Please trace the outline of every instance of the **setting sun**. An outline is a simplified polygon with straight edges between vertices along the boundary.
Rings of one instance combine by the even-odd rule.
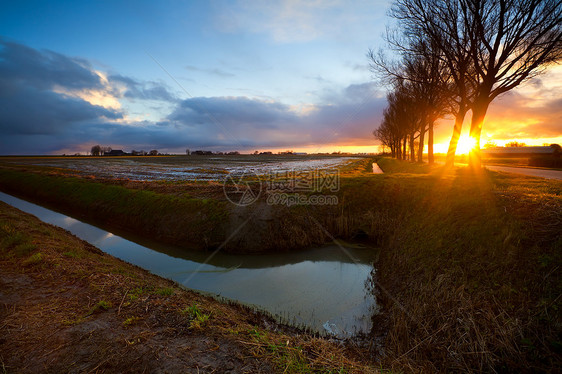
[[[468,154],[472,148],[473,149],[476,145],[476,139],[473,138],[467,135],[462,135],[459,139],[459,141],[457,147],[457,154]]]

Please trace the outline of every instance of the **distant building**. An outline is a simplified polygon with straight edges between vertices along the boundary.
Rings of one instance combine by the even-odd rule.
[[[128,154],[121,150],[110,150],[112,151],[106,152],[105,151],[104,156],[124,156]]]
[[[211,155],[214,153],[211,151],[197,150],[191,153],[194,155]]]
[[[498,157],[527,157],[541,155],[549,155],[554,153],[554,147],[550,146],[525,146],[523,147],[492,147],[480,150],[483,156]]]

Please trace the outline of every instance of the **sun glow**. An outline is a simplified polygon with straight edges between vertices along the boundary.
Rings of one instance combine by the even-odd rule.
[[[477,143],[475,139],[467,135],[462,135],[459,139],[459,141],[457,147],[456,154],[467,154],[475,147]]]

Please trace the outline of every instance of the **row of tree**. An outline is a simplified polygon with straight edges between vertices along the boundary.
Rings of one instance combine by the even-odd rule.
[[[125,155],[142,156],[150,155],[151,156],[155,156],[161,154],[156,149],[148,151],[142,150],[138,151],[133,149],[130,154],[126,153],[121,150],[113,150],[110,146],[93,145],[90,152],[92,156],[102,156],[106,155],[119,156]]]
[[[112,149],[111,147],[106,147],[99,145],[93,145],[91,149],[91,155],[94,156],[101,156],[105,154],[105,153],[109,153],[113,150]]]
[[[453,163],[465,116],[471,111],[470,135],[475,145],[469,156],[471,165],[480,165],[480,137],[485,117],[490,103],[496,98],[541,73],[551,64],[562,59],[562,2],[558,0],[395,0],[390,11],[398,26],[387,30],[386,39],[392,51],[400,56],[399,60],[388,60],[382,51],[368,51],[372,70],[392,86],[381,124],[374,132],[375,137],[391,150],[393,157],[415,160],[421,161],[427,133],[428,161],[433,163],[433,130],[435,121],[446,116],[454,117],[454,124],[447,157],[447,164]]]

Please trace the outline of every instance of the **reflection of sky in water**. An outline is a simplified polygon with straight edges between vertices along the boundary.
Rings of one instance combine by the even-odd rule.
[[[158,252],[77,220],[1,193],[0,199],[20,209],[35,215],[44,221],[64,228],[108,253],[157,274],[174,280],[188,287],[257,306],[292,323],[308,326],[317,331],[329,330],[353,332],[360,331],[367,332],[370,328],[370,316],[375,306],[373,297],[368,295],[365,283],[370,277],[371,267],[363,257],[363,263],[354,263],[344,258],[345,262],[339,261],[334,255],[342,256],[340,250],[334,247],[279,255],[248,256],[244,255],[233,256],[217,253],[212,262],[223,266],[204,264],[186,258],[174,257]],[[188,257],[191,252],[183,251],[182,256]],[[319,259],[319,255],[325,255],[325,260]],[[258,266],[263,260],[263,267]]]

